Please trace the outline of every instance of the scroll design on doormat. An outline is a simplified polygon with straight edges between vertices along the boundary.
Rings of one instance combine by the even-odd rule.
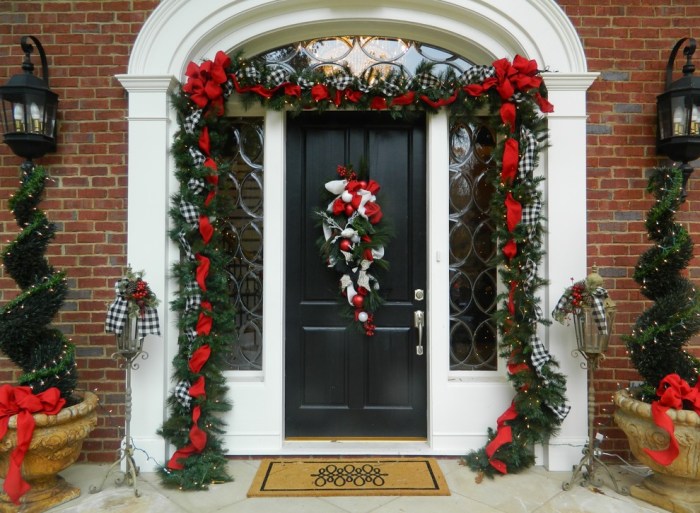
[[[348,485],[352,485],[357,487],[361,487],[371,483],[375,486],[380,487],[385,484],[385,478],[389,475],[386,473],[382,473],[380,467],[376,467],[370,464],[365,464],[361,466],[350,464],[339,466],[334,464],[330,464],[318,469],[318,474],[311,474],[311,477],[315,477],[314,486],[321,487],[332,484],[336,487],[342,487]]]

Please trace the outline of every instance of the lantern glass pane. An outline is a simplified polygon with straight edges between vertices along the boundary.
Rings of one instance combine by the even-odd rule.
[[[663,98],[659,100],[657,109],[658,111],[658,121],[659,139],[667,139],[673,135],[673,122],[671,113],[670,102],[668,98]]]
[[[689,133],[691,135],[697,136],[700,135],[700,95],[695,95],[691,97],[691,111]]]
[[[671,100],[672,124],[673,136],[679,136],[687,134],[688,126],[688,111],[686,105],[686,96],[673,96]]]

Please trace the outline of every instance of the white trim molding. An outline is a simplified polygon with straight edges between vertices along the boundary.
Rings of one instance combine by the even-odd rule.
[[[163,0],[145,23],[135,43],[126,74],[117,77],[129,94],[129,196],[128,259],[135,268],[144,269],[161,300],[165,329],[161,342],[151,341],[150,356],[134,374],[135,389],[149,391],[133,396],[132,432],[135,444],[158,461],[166,461],[170,448],[155,434],[167,414],[165,404],[171,384],[171,360],[177,349],[176,321],[166,307],[173,298],[174,283],[168,278],[171,265],[179,256],[176,246],[167,239],[169,198],[178,189],[169,152],[175,127],[169,96],[189,62],[212,58],[219,49],[231,54],[243,49],[249,55],[307,38],[361,33],[407,38],[441,47],[481,64],[521,54],[548,71],[545,78],[556,112],[549,117],[550,144],[538,171],[544,174],[549,222],[546,259],[540,272],[551,281],[551,287],[543,292],[543,310],[548,313],[571,276],[586,276],[586,109],[585,94],[596,75],[587,72],[585,54],[574,27],[554,0],[384,0],[380,5],[370,0],[358,0],[344,5],[326,0],[209,0],[202,2]],[[234,415],[226,441],[232,454],[315,453],[346,451],[372,452],[371,446],[313,443],[302,446],[285,441],[283,429],[283,293],[284,234],[283,201],[284,153],[285,115],[266,112],[265,185],[265,230],[264,367],[262,373],[231,377]],[[462,454],[485,443],[487,428],[508,405],[512,392],[502,374],[476,375],[449,373],[445,346],[429,354],[429,435],[425,444],[385,443],[372,446],[381,453]],[[449,340],[449,323],[446,319],[449,246],[446,210],[448,126],[445,113],[428,118],[429,281],[427,298],[432,312],[428,327],[430,340]],[[555,325],[542,334],[567,375],[572,412],[562,426],[562,435],[537,453],[551,470],[568,470],[578,461],[586,436],[586,376],[569,353],[574,346],[573,331]],[[137,452],[141,469],[153,469],[153,462]],[[489,410],[482,416],[460,415],[460,412]],[[272,411],[264,420],[255,420],[254,412]]]

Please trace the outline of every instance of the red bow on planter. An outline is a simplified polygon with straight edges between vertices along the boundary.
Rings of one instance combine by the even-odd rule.
[[[31,387],[23,386],[14,387],[6,383],[0,387],[0,440],[4,437],[7,431],[10,417],[17,414],[17,444],[10,457],[9,467],[3,488],[7,495],[15,504],[19,504],[19,498],[30,489],[30,485],[21,478],[21,466],[32,439],[35,423],[32,413],[44,413],[48,415],[55,415],[65,406],[65,400],[60,397],[60,392],[55,386],[34,396]]]
[[[657,426],[668,433],[670,438],[668,448],[663,450],[655,451],[645,448],[643,449],[653,460],[662,465],[667,466],[675,460],[679,453],[679,446],[674,434],[673,420],[665,413],[671,408],[676,409],[688,409],[700,414],[700,380],[693,388],[677,374],[669,374],[661,380],[656,392],[660,399],[652,403],[652,418]]]

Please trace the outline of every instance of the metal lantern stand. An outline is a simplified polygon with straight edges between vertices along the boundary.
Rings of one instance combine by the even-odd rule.
[[[605,470],[616,492],[625,495],[629,495],[629,491],[625,486],[620,486],[611,471],[597,454],[595,426],[595,397],[594,372],[598,367],[600,359],[604,357],[611,334],[616,311],[614,303],[606,298],[605,309],[605,315],[607,323],[607,333],[601,335],[594,319],[592,307],[584,306],[574,311],[574,322],[577,344],[577,349],[572,352],[573,356],[582,355],[586,361],[581,363],[581,367],[587,369],[588,389],[588,442],[583,450],[583,457],[573,471],[571,478],[562,484],[563,490],[568,491],[576,481],[581,480],[584,485],[603,486],[603,481],[595,476],[596,471],[599,467]]]
[[[125,416],[125,436],[123,446],[120,450],[120,458],[111,465],[99,487],[91,486],[90,493],[95,493],[101,491],[109,475],[117,468],[120,475],[115,479],[115,484],[119,486],[125,483],[129,486],[134,486],[135,497],[140,497],[141,493],[135,485],[136,479],[140,470],[136,465],[133,457],[134,451],[133,439],[130,434],[130,428],[132,401],[131,376],[131,370],[137,370],[139,365],[135,360],[140,357],[140,359],[148,359],[148,353],[142,350],[144,336],[138,332],[138,323],[136,318],[128,316],[124,328],[121,333],[116,335],[117,345],[117,351],[110,356],[119,362],[119,368],[126,369]],[[125,470],[120,469],[123,461],[125,465]]]

